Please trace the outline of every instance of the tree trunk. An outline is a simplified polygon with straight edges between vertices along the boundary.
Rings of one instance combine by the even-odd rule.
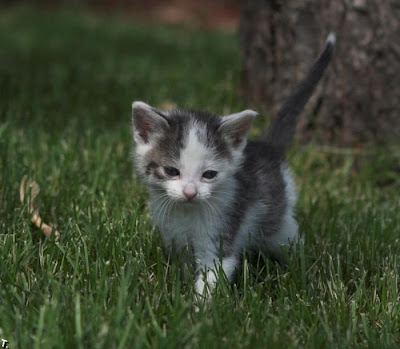
[[[400,137],[400,0],[300,0],[243,0],[240,27],[242,58],[242,74],[241,91],[253,102],[265,104],[273,114],[305,73],[322,48],[327,35],[331,30],[337,33],[337,45],[333,61],[302,116],[298,128],[300,139],[306,140],[312,135],[317,135],[321,142],[345,145],[358,145],[370,140],[380,142]]]

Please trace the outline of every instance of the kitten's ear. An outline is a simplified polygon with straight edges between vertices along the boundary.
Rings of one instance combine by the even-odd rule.
[[[159,111],[147,104],[139,101],[132,102],[132,118],[134,137],[136,142],[143,143],[149,143],[153,137],[160,135],[163,131],[169,127],[168,123],[164,115]]]
[[[240,146],[246,138],[249,131],[252,123],[258,112],[251,110],[244,110],[244,111],[226,116],[222,117],[221,124],[219,128],[222,133],[231,143],[234,148],[236,148]]]

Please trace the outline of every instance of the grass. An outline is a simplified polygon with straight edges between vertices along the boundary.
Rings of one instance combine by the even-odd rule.
[[[12,9],[0,13],[0,337],[8,340],[10,348],[108,348],[159,347],[344,348],[365,347],[394,348],[400,345],[400,304],[399,300],[400,226],[398,148],[371,149],[371,155],[361,156],[352,151],[327,150],[314,144],[293,147],[290,158],[299,189],[298,218],[307,244],[296,252],[286,274],[269,260],[244,261],[237,283],[231,287],[221,280],[209,307],[193,313],[193,278],[180,279],[179,266],[167,263],[157,231],[151,225],[146,204],[146,192],[132,171],[130,123],[130,104],[132,100],[144,100],[158,106],[167,102],[226,113],[245,107],[236,94],[239,72],[237,38],[234,34],[194,30],[178,27],[139,24],[132,21],[64,13],[51,13]],[[19,203],[19,183],[25,174],[39,182],[41,190],[36,202],[45,221],[54,223],[62,235],[59,243],[49,240],[31,223],[27,203]],[[260,118],[259,127],[266,122]]]

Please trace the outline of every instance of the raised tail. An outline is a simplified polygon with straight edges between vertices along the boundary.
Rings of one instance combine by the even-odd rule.
[[[324,49],[311,68],[292,94],[285,102],[280,109],[267,130],[260,140],[268,143],[276,149],[280,154],[284,155],[286,152],[290,144],[295,132],[298,117],[309,99],[323,74],[331,59],[333,50],[336,40],[336,36],[334,33],[330,33],[327,38]]]

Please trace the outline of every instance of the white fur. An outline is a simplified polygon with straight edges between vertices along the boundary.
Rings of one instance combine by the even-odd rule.
[[[231,283],[232,279],[237,267],[238,267],[239,259],[237,256],[238,255],[234,255],[223,259],[222,263],[222,267],[227,278]]]
[[[287,164],[283,163],[281,166],[281,173],[283,177],[285,184],[286,188],[285,193],[286,201],[287,199],[288,208],[287,212],[291,211],[292,212],[295,206],[297,199],[297,195],[295,183],[290,169],[287,165]]]
[[[158,189],[150,188],[150,207],[154,224],[158,226],[167,248],[171,253],[174,248],[179,252],[189,241],[195,251],[195,258],[207,267],[212,267],[214,262],[214,257],[218,259],[218,254],[209,242],[218,237],[218,228],[222,225],[220,217],[225,214],[232,202],[234,185],[233,181],[227,181],[219,193],[214,194],[212,199],[207,202],[203,202],[196,197],[193,202],[176,204],[171,203],[168,210],[168,203],[162,204],[157,197]],[[212,258],[208,253],[211,249]]]
[[[143,166],[139,166],[143,163],[143,160],[145,157],[148,151],[149,151],[153,148],[153,144],[151,143],[145,143],[136,141],[135,154],[135,160],[137,171],[142,175],[144,175],[145,168]],[[134,133],[135,141],[137,137],[140,137]]]
[[[216,280],[214,269],[218,259],[218,252],[212,242],[218,237],[218,228],[221,224],[217,214],[211,214],[213,213],[210,209],[198,204],[189,203],[185,204],[177,205],[164,215],[157,214],[153,214],[153,221],[159,228],[166,247],[171,253],[175,249],[178,253],[189,244],[193,247],[195,262],[197,267],[198,275],[195,285],[195,290],[200,294],[204,294],[206,284],[210,290],[214,287]],[[202,273],[205,272],[205,281]],[[152,207],[152,200],[150,202]]]
[[[199,271],[204,271],[204,276],[202,272],[196,280],[195,285],[195,291],[201,295],[208,295],[215,287],[217,280],[217,272],[219,265],[219,261],[216,253],[211,253],[213,254],[209,254],[209,259],[207,259],[205,263],[202,262],[203,268]],[[222,260],[222,268],[229,282],[231,282],[239,262],[239,258],[235,255],[227,257]]]
[[[209,164],[209,158],[213,159],[213,154],[212,150],[205,147],[199,140],[199,134],[204,133],[204,131],[198,124],[194,124],[191,128],[187,137],[187,141],[184,147],[181,151],[180,156],[180,168],[182,173],[184,173],[185,179],[189,181],[193,180],[200,181],[201,179],[202,172]]]
[[[326,43],[331,43],[329,44],[335,45],[336,41],[336,34],[334,32],[330,32],[326,40]]]

